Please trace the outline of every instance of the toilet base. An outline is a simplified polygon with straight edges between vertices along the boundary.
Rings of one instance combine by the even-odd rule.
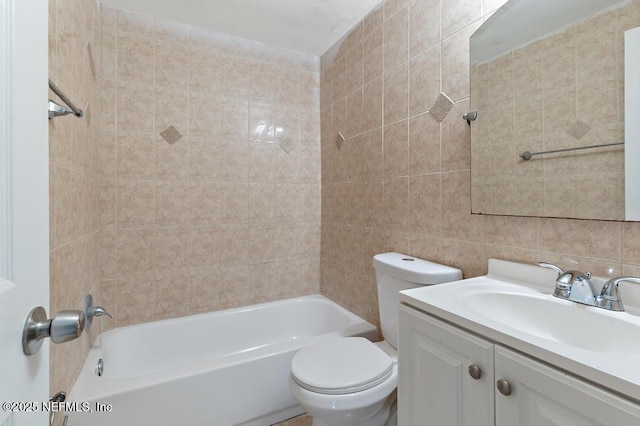
[[[397,426],[397,403],[396,392],[394,392],[393,397],[393,403],[391,406],[390,410],[389,417],[384,426]]]
[[[325,421],[319,420],[315,417],[313,417],[312,426],[397,426],[396,399],[397,391],[394,391],[385,401],[381,408],[373,414],[373,415],[363,419],[355,419],[351,423],[348,418],[337,419],[338,423],[328,423]]]

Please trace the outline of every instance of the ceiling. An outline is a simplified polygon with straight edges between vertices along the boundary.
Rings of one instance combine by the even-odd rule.
[[[380,0],[101,0],[105,6],[157,17],[209,30],[292,50],[319,56],[323,54],[382,1]]]

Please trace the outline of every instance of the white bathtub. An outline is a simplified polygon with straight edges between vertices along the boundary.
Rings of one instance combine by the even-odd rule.
[[[210,313],[119,328],[103,333],[101,349],[97,340],[69,397],[69,401],[84,402],[94,411],[90,413],[71,413],[68,425],[202,426],[270,425],[302,413],[288,390],[288,379],[291,360],[296,351],[304,346],[330,336],[363,336],[373,340],[378,336],[374,326],[322,296],[310,296]],[[113,406],[110,412],[96,413],[96,402]],[[99,358],[104,361],[104,374],[100,378],[94,373]]]

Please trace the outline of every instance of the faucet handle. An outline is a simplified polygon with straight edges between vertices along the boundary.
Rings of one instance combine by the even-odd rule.
[[[538,262],[538,266],[545,268],[551,269],[557,272],[559,277],[560,276],[562,275],[566,272],[559,267],[553,264],[546,262]]]
[[[89,294],[85,296],[84,302],[84,306],[83,310],[85,314],[86,320],[86,326],[88,329],[91,325],[94,317],[99,316],[107,316],[110,318],[115,318],[101,306],[94,306],[93,295]]]
[[[107,316],[112,319],[114,318],[114,316],[108,312],[101,306],[96,306],[94,307],[93,308],[93,316]]]
[[[538,266],[549,269],[551,269],[558,273],[558,276],[556,280],[556,284],[554,292],[554,296],[559,298],[568,299],[570,295],[571,290],[571,286],[572,276],[559,267],[553,264],[546,262],[538,262]]]
[[[625,309],[620,295],[618,286],[620,282],[627,281],[629,282],[640,283],[640,277],[628,276],[622,276],[611,279],[605,283],[600,294],[597,298],[598,306],[605,309],[616,311],[624,311]]]

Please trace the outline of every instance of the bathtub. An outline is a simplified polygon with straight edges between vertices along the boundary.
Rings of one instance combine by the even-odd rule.
[[[377,336],[377,328],[321,295],[304,297],[113,329],[102,334],[91,350],[68,400],[79,404],[70,415],[68,425],[205,426],[265,426],[280,422],[303,412],[291,395],[288,388],[289,367],[293,356],[300,348],[330,336],[361,336],[374,340]],[[101,378],[94,373],[99,359],[103,360],[104,370]]]

